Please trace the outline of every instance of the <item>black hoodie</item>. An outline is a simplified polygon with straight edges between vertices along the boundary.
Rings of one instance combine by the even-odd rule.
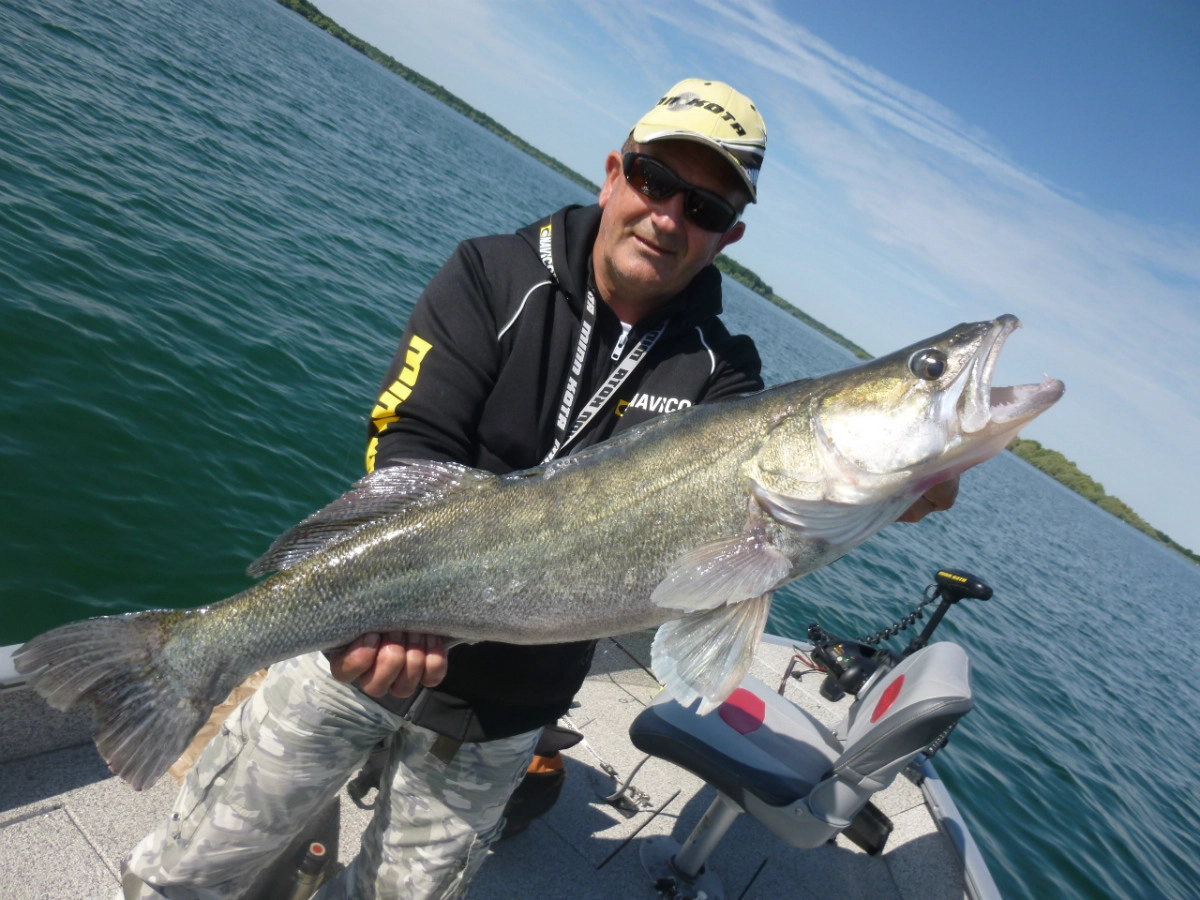
[[[591,254],[600,219],[600,208],[570,206],[514,234],[464,241],[419,297],[372,414],[367,461],[369,470],[402,459],[422,458],[458,462],[500,474],[539,465],[554,445],[555,428],[578,341],[591,274]],[[635,325],[623,348],[627,354],[643,334],[668,318],[667,330],[565,453],[593,444],[666,411],[762,388],[759,357],[750,337],[730,335],[717,316],[721,311],[720,273],[709,265],[659,314]],[[459,646],[450,651],[447,677],[429,700],[463,710],[451,737],[475,741],[515,735],[555,721],[568,707],[587,672],[594,641],[536,647],[488,643]],[[604,303],[597,303],[596,321],[573,410],[578,412],[619,363],[611,357],[622,336],[621,324]]]

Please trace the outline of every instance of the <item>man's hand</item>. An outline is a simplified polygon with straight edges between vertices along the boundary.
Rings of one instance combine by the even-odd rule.
[[[917,522],[931,512],[949,509],[955,502],[959,488],[959,476],[955,477],[932,487],[900,516],[897,521],[904,522]]]
[[[331,672],[337,680],[346,683],[359,679],[363,692],[372,697],[382,697],[388,692],[398,697],[410,697],[419,686],[434,687],[442,681],[447,671],[447,656],[441,637],[413,632],[395,631],[362,635],[342,651],[327,651]]]

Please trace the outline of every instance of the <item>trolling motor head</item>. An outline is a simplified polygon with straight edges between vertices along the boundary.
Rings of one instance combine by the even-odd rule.
[[[953,603],[965,597],[988,601],[993,595],[993,590],[976,577],[961,570],[951,569],[939,569],[935,575],[936,583],[942,596],[949,598],[949,602]]]
[[[994,595],[992,589],[975,576],[961,570],[944,568],[938,570],[935,575],[935,589],[929,600],[941,597],[941,602],[931,617],[929,622],[918,637],[914,638],[901,655],[906,657],[926,646],[933,632],[951,606],[965,597],[987,601]]]

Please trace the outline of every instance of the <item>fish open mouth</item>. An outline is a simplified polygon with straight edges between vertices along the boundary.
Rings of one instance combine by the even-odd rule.
[[[1030,420],[1055,403],[1063,394],[1065,388],[1061,381],[1046,376],[1040,383],[1011,386],[992,386],[991,382],[1000,351],[1007,339],[1022,323],[1014,316],[1006,314],[997,318],[965,372],[966,382],[958,404],[960,425],[964,432],[975,433],[990,424],[1009,426]]]

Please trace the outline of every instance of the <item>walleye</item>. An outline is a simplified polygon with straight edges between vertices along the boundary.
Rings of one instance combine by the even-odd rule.
[[[16,667],[53,706],[93,705],[96,745],[114,772],[141,790],[166,770],[229,691],[257,668],[304,652],[344,645],[364,632],[399,629],[438,634],[453,640],[537,644],[605,637],[660,625],[652,649],[653,672],[682,701],[717,705],[741,682],[764,627],[773,590],[840,557],[896,518],[927,489],[997,454],[1024,425],[1058,400],[1063,383],[1046,378],[1038,385],[994,388],[990,383],[1000,348],[1019,322],[1008,314],[990,322],[966,324],[862,366],[724,402],[685,408],[562,460],[502,477],[444,462],[413,461],[377,471],[279,538],[249,570],[254,575],[277,573],[223,602],[199,609],[140,612],[73,622],[33,638],[15,653]]]

